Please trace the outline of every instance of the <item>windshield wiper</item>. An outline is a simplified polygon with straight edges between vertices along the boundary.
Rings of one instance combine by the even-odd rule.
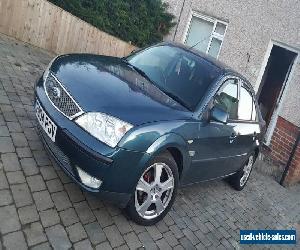
[[[144,71],[130,63],[125,59],[122,59],[128,66],[132,68],[142,76],[152,83],[155,84],[153,81]]]
[[[162,89],[158,87],[158,88],[171,98],[181,105],[189,110],[190,110],[188,106],[178,97],[170,92],[169,92],[164,89]]]
[[[144,71],[128,62],[126,59],[122,59],[128,66],[132,68],[146,79],[151,82],[151,83],[165,94],[181,105],[189,110],[191,109],[178,97],[170,92],[169,92],[162,88],[147,75]]]

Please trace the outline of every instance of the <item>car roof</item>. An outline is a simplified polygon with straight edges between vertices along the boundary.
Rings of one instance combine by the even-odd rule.
[[[246,78],[242,75],[227,65],[216,59],[196,49],[189,46],[185,45],[181,43],[171,42],[164,42],[160,43],[153,46],[167,45],[180,48],[187,51],[191,52],[195,55],[198,56],[217,67],[222,70],[222,75],[232,74],[239,77],[240,78],[245,81],[249,88],[250,86],[251,90],[253,90],[252,86]]]

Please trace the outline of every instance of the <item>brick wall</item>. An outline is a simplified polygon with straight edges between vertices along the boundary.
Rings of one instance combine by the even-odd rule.
[[[273,134],[270,146],[270,156],[273,162],[277,165],[284,168],[286,165],[291,154],[292,149],[295,143],[298,133],[299,128],[293,124],[283,118],[279,116],[277,122],[276,127]],[[300,145],[299,143],[297,149],[295,153],[287,175],[285,180],[285,184],[288,185],[300,181]]]
[[[285,180],[285,184],[289,184],[287,185],[293,184],[299,182],[300,182],[300,144],[299,142],[293,159],[289,169],[288,174]]]

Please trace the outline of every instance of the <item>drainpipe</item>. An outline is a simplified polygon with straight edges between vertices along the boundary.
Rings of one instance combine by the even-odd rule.
[[[283,185],[284,181],[286,177],[291,164],[294,156],[296,152],[296,150],[300,140],[300,131],[299,129],[297,137],[292,149],[290,156],[286,165],[280,181],[280,185]]]

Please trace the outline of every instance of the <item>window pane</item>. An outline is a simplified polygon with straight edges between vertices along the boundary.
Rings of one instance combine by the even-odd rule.
[[[237,81],[234,79],[230,79],[226,81],[226,84],[228,84],[224,87],[223,92],[235,98],[237,98]]]
[[[207,49],[211,34],[213,30],[213,23],[196,17],[192,17],[191,23],[190,25],[188,34],[185,43],[190,46],[195,46],[193,45],[198,44],[193,48],[195,48],[205,53]]]
[[[221,41],[215,38],[213,38],[211,44],[210,48],[208,52],[208,54],[209,54],[214,57],[217,58],[221,45]]]
[[[240,97],[238,115],[238,119],[245,120],[251,120],[252,110],[252,104],[253,102],[251,94],[243,87],[241,87]]]
[[[229,79],[224,83],[225,87],[216,95],[214,102],[214,106],[220,108],[228,113],[229,113],[229,118],[232,119],[236,119],[237,117],[238,103],[237,93],[238,87],[237,81],[234,79]]]
[[[226,25],[222,23],[220,23],[218,22],[216,26],[215,32],[221,35],[224,35],[225,33]]]

